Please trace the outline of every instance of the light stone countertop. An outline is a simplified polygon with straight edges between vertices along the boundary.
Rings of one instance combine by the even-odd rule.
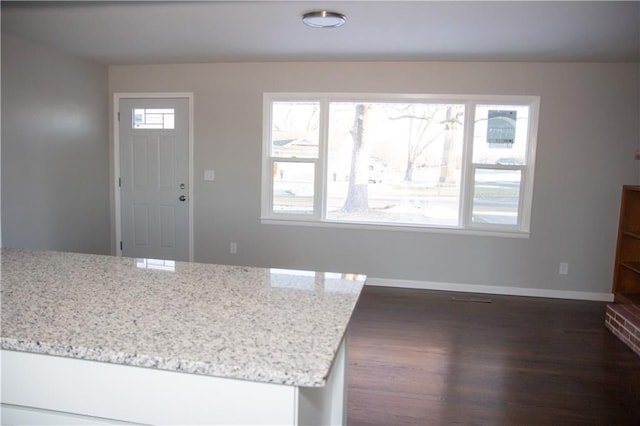
[[[263,382],[309,387],[323,386],[365,281],[362,275],[310,272],[179,262],[169,262],[95,255],[1,249],[1,348],[6,349],[112,363]]]

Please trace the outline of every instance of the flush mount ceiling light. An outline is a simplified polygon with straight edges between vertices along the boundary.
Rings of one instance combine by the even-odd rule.
[[[308,12],[302,15],[302,19],[304,24],[311,27],[318,28],[333,28],[342,26],[346,21],[345,15],[335,12],[323,10],[315,11]]]

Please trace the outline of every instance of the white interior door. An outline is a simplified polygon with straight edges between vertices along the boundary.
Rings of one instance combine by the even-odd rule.
[[[120,199],[121,231],[121,248],[123,256],[145,258],[167,259],[189,261],[189,225],[189,100],[185,98],[150,98],[140,99],[124,98],[119,100]]]

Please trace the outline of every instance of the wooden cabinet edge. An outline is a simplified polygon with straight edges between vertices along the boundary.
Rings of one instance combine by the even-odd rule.
[[[614,294],[614,301],[617,303],[629,303],[640,304],[640,258],[637,259],[627,260],[630,256],[622,250],[628,250],[624,243],[625,239],[640,240],[640,215],[636,215],[638,223],[630,223],[630,211],[640,211],[640,186],[636,185],[624,185],[622,189],[619,216],[619,222],[616,249],[613,283],[612,290]],[[623,274],[631,274],[631,286],[627,280],[623,286]]]

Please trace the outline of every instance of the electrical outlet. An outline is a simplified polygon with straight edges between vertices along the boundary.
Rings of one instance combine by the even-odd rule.
[[[559,268],[559,274],[562,275],[568,275],[568,266],[569,266],[567,262],[561,262]]]
[[[231,242],[230,245],[230,253],[233,254],[237,254],[238,246],[237,248],[237,243],[233,242]]]

